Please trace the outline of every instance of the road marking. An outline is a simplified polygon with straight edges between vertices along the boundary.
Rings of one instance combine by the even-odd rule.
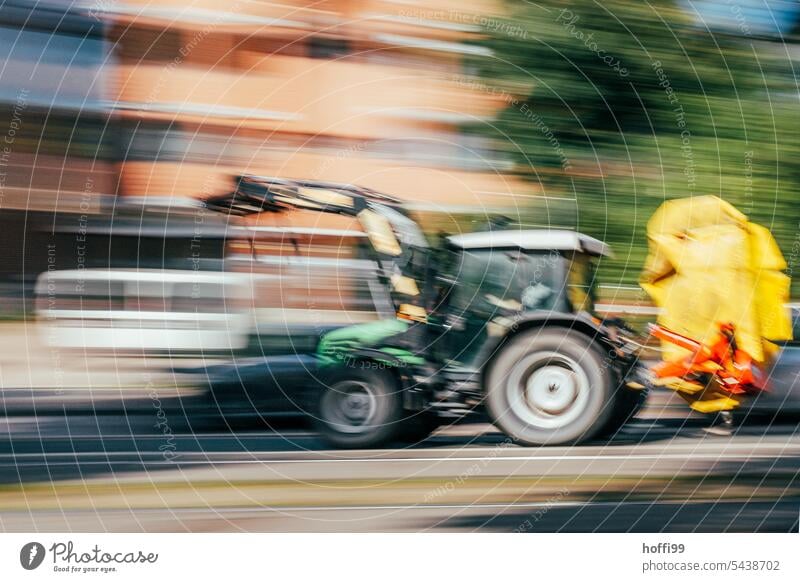
[[[155,461],[149,463],[153,465],[165,465],[169,466],[184,465],[259,464],[263,465],[296,464],[370,463],[405,463],[414,462],[419,463],[430,462],[509,461],[540,462],[565,461],[619,461],[702,460],[710,460],[728,461],[734,459],[769,459],[793,457],[800,459],[800,456],[777,454],[757,454],[741,455],[700,453],[688,454],[675,454],[671,453],[642,455],[638,454],[625,455],[591,456],[577,455],[573,456],[507,457],[452,457],[398,458],[377,459],[373,458],[349,459],[213,459],[212,454],[199,452],[183,453],[177,452],[173,460]],[[145,461],[144,456],[154,456],[163,457],[163,452],[150,451],[139,453],[82,453],[26,454],[9,457],[15,460],[21,456],[37,458],[46,457],[71,457],[81,464],[97,464],[106,465],[110,462],[134,464],[138,461]],[[17,463],[0,462],[0,466],[28,466],[35,465],[70,466],[76,463],[43,460]],[[89,455],[106,457],[109,461],[81,461],[80,457]],[[186,455],[204,455],[204,460],[179,460]],[[127,455],[131,458],[112,460],[111,455]]]
[[[112,508],[84,508],[56,510],[52,509],[38,510],[22,510],[18,509],[6,510],[1,513],[6,516],[17,513],[28,515],[32,512],[43,513],[55,513],[59,515],[81,513],[104,514],[152,513],[163,514],[193,513],[223,515],[235,513],[277,513],[302,512],[347,511],[414,510],[471,509],[509,509],[602,507],[680,505],[698,505],[702,504],[727,505],[767,504],[772,505],[791,503],[787,500],[782,500],[777,503],[773,500],[752,500],[722,499],[720,500],[640,500],[560,502],[522,502],[498,503],[415,505],[351,505],[329,506],[270,506],[250,507],[168,508],[138,508],[134,509]]]
[[[508,454],[494,454],[483,456],[439,456],[391,457],[386,455],[414,452],[414,449],[384,449],[379,452],[380,457],[340,457],[333,459],[275,459],[274,462],[288,460],[300,462],[319,461],[374,461],[463,460],[503,459],[518,460],[570,458],[583,460],[595,458],[626,458],[632,456],[643,456],[636,451],[645,452],[658,448],[675,451],[685,450],[693,456],[700,451],[720,450],[724,454],[742,449],[749,451],[769,449],[777,449],[781,451],[800,449],[797,435],[789,435],[791,439],[766,441],[760,439],[756,442],[713,442],[706,440],[687,440],[683,442],[666,441],[658,444],[644,444],[625,447],[613,445],[601,448],[588,446],[570,448],[563,455],[537,455],[537,451],[548,450],[556,452],[559,447],[548,447],[530,448],[514,445],[505,452],[532,450],[530,455]],[[241,451],[184,451],[181,455],[282,455],[321,455],[336,454],[337,450],[264,451],[245,450]],[[98,451],[73,452],[0,453],[0,458],[7,457],[13,458],[43,456],[106,455],[132,455],[145,454],[162,455],[161,451]],[[498,450],[496,445],[487,444],[479,446],[444,448],[431,448],[415,452],[440,455],[447,452],[476,454],[482,451],[492,452]],[[626,448],[632,452],[628,455],[604,455],[604,451],[621,450]],[[596,455],[573,454],[578,451],[589,451],[593,449],[601,453]],[[352,451],[352,454],[376,453],[370,450]],[[152,440],[164,440],[164,436],[157,436]]]

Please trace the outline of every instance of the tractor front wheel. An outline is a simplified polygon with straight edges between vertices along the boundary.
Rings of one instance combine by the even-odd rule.
[[[338,448],[368,448],[381,446],[396,439],[402,430],[404,418],[402,396],[398,382],[389,371],[380,369],[358,369],[342,368],[331,372],[316,401],[314,420],[320,434],[329,443]]]

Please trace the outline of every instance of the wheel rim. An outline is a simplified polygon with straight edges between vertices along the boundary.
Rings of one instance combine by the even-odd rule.
[[[354,434],[361,433],[367,430],[374,424],[374,420],[377,410],[377,398],[370,386],[363,382],[352,380],[347,380],[335,384],[328,389],[323,397],[321,412],[324,421],[332,428],[340,432]]]
[[[506,393],[510,411],[524,422],[537,428],[554,429],[566,427],[580,417],[588,405],[590,393],[590,382],[582,367],[573,359],[557,352],[540,352],[525,356],[512,368],[506,383]]]

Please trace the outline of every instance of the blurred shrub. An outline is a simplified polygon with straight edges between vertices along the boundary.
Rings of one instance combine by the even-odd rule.
[[[568,2],[507,3],[508,27],[492,23],[481,42],[493,51],[491,57],[476,58],[469,67],[486,89],[507,96],[508,106],[493,123],[470,126],[466,131],[494,137],[495,147],[515,162],[515,172],[541,185],[545,194],[562,203],[549,202],[547,219],[555,226],[571,226],[613,244],[617,257],[604,263],[599,271],[602,284],[634,284],[646,255],[646,221],[664,199],[706,194],[718,194],[773,231],[793,271],[800,269],[800,211],[800,120],[797,82],[790,54],[797,54],[796,38],[781,39],[755,36],[750,27],[714,32],[686,5],[675,2],[647,2],[575,0]],[[523,29],[525,34],[507,35],[510,24]],[[800,292],[795,276],[793,293]]]

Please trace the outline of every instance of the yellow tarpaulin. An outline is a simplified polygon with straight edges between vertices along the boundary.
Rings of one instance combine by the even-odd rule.
[[[749,353],[757,362],[763,362],[771,356],[776,347],[767,340],[791,340],[791,318],[787,307],[790,279],[782,271],[788,266],[769,230],[748,221],[747,217],[728,203],[714,196],[701,196],[665,202],[648,222],[649,255],[641,279],[642,287],[662,310],[657,322],[671,330],[707,344],[712,343],[718,332],[718,324],[730,322],[735,325],[737,346]],[[680,347],[664,342],[664,359],[669,361],[685,357],[688,353]]]

